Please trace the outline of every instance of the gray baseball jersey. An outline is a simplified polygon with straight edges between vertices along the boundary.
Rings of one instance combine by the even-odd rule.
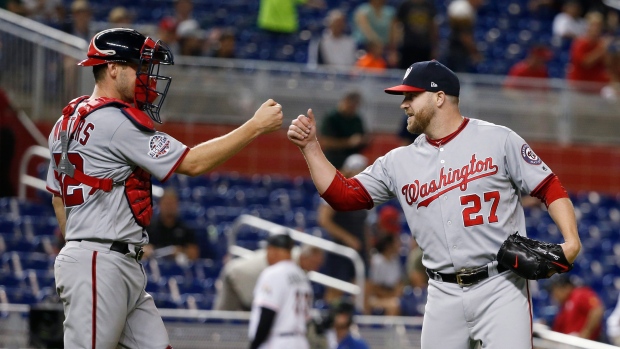
[[[76,168],[80,167],[83,172],[96,178],[111,178],[117,183],[109,193],[98,190],[92,193],[91,188],[68,177],[61,178],[55,170],[60,157],[61,145],[58,135],[60,119],[56,124],[48,140],[52,157],[47,176],[47,189],[58,195],[62,194],[67,211],[66,240],[85,239],[94,239],[110,241],[120,241],[140,245],[148,243],[147,236],[144,230],[135,220],[125,196],[123,181],[139,166],[160,180],[165,180],[172,174],[188,150],[186,146],[165,133],[157,132],[151,133],[139,130],[118,108],[106,107],[95,111],[85,119],[82,126],[77,129],[69,147],[69,159]],[[73,116],[68,128],[72,129]]]
[[[306,336],[306,326],[310,316],[309,312],[312,306],[313,298],[313,293],[311,285],[304,271],[293,260],[285,260],[268,267],[261,273],[254,290],[254,296],[249,327],[249,338],[254,339],[260,317],[260,308],[265,307],[273,310],[277,313],[268,338],[259,348],[285,349],[292,348],[305,349],[309,348]]]
[[[425,267],[441,273],[454,273],[465,268],[474,268],[489,265],[489,278],[468,288],[431,279],[422,339],[423,347],[468,348],[468,340],[480,340],[484,347],[531,348],[531,311],[527,281],[506,272],[498,276],[495,259],[500,246],[509,235],[517,231],[522,235],[526,235],[524,214],[520,201],[521,195],[533,192],[552,172],[532,150],[524,140],[510,129],[479,120],[465,118],[457,131],[442,140],[432,141],[423,136],[418,137],[410,146],[394,149],[356,176],[377,205],[396,197],[401,205],[412,233],[424,253],[423,262]],[[494,328],[503,328],[511,331],[490,331]]]
[[[412,233],[424,252],[424,264],[427,268],[446,273],[452,273],[463,268],[479,267],[495,260],[498,249],[508,236],[516,231],[525,236],[525,222],[520,200],[521,194],[529,194],[552,172],[531,149],[524,140],[510,129],[475,119],[466,119],[452,138],[441,144],[433,144],[424,136],[418,137],[412,145],[392,150],[356,177],[363,185],[377,205],[395,197],[399,200]]]
[[[145,292],[146,278],[142,265],[137,261],[134,250],[122,251],[114,247],[113,242],[122,242],[134,245],[142,245],[148,243],[148,237],[143,227],[137,223],[130,208],[124,182],[138,166],[163,181],[171,175],[188,151],[186,146],[164,133],[140,131],[118,108],[109,106],[93,111],[78,125],[69,145],[68,158],[73,166],[87,175],[97,178],[111,178],[115,184],[111,191],[96,190],[56,171],[61,152],[61,143],[59,139],[60,119],[49,136],[49,146],[52,157],[47,175],[47,189],[53,193],[62,196],[66,210],[67,220],[65,237],[68,242],[62,249],[56,259],[54,267],[57,291],[63,303],[66,318],[64,324],[64,342],[66,347],[81,348],[113,349],[121,346],[131,348],[166,348],[170,345],[167,332],[151,296]],[[76,118],[73,114],[67,129],[71,130]]]

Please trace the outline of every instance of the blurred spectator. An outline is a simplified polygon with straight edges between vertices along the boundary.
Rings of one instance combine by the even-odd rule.
[[[395,207],[391,205],[384,205],[379,209],[377,221],[377,227],[376,231],[375,236],[394,235],[399,235],[402,230],[400,219],[400,211]]]
[[[370,232],[370,228],[367,221],[368,210],[346,211],[347,212],[335,211],[327,202],[322,201],[319,206],[317,212],[317,224],[327,232],[335,243],[349,247],[357,251],[367,267],[368,251],[368,243]],[[351,260],[345,257],[328,252],[325,263],[325,273],[330,276],[348,282],[353,282],[355,279],[355,269]],[[354,176],[359,173],[367,167],[368,161],[365,156],[359,154],[355,154],[348,157],[340,169],[343,175],[348,178]],[[327,288],[324,298],[328,302],[334,301],[342,296],[341,292],[331,288]]]
[[[164,19],[172,23],[174,31],[176,27],[182,22],[193,18],[193,0],[174,0],[174,14],[171,16],[164,17]]]
[[[415,240],[416,239],[411,239],[410,251],[407,257],[406,265],[406,269],[408,280],[411,286],[415,288],[425,289],[428,285],[428,274],[426,273],[426,269],[422,263],[423,256],[423,252]]]
[[[173,53],[174,54],[180,54],[180,50],[178,42],[177,30],[180,23],[193,19],[193,0],[174,0],[174,14],[170,16],[166,16],[160,20],[158,28],[158,38],[167,44]]]
[[[599,93],[603,85],[609,81],[609,76],[606,64],[608,49],[612,41],[612,37],[603,36],[603,15],[597,12],[592,12],[587,14],[586,18],[588,25],[585,35],[574,39],[571,46],[569,65],[567,71],[567,79],[576,82],[589,82],[592,84],[576,84],[578,89],[583,92]]]
[[[320,142],[327,158],[336,168],[341,168],[345,160],[348,156],[361,152],[367,146],[368,142],[363,120],[359,114],[358,109],[361,102],[361,95],[357,92],[349,92],[344,95],[339,102],[336,109],[327,114],[323,120],[320,129]]]
[[[1,7],[8,9],[7,10],[9,11],[22,16],[27,16],[28,14],[27,8],[24,6],[21,0],[6,0],[6,5]]]
[[[354,305],[348,300],[342,300],[335,305],[333,309],[333,326],[337,344],[336,349],[369,349],[368,345],[359,335],[359,333],[355,334],[352,333],[351,329],[354,324],[354,318],[353,318],[355,311]]]
[[[206,35],[205,31],[201,29],[197,21],[193,19],[188,19],[178,24],[176,31],[176,35],[179,46],[179,54],[186,56],[203,56],[205,49],[205,39]]]
[[[620,347],[620,297],[619,295],[617,305],[607,319],[607,336],[611,344],[615,345]]]
[[[236,54],[236,38],[234,30],[218,30],[214,32],[215,39],[214,37],[215,42],[213,46],[212,52],[211,56],[218,58],[235,58]]]
[[[261,29],[273,33],[290,34],[298,32],[299,23],[297,7],[300,3],[310,7],[321,9],[325,8],[327,4],[322,0],[260,0],[257,25]]]
[[[257,250],[253,255],[246,258],[237,258],[227,261],[221,270],[220,275],[216,284],[217,292],[213,308],[215,310],[236,310],[250,311],[253,298],[253,290],[256,283],[261,272],[268,266],[266,258],[266,250]]]
[[[69,22],[64,25],[63,31],[81,38],[88,42],[91,37],[90,32],[90,28],[92,17],[92,11],[90,5],[88,1],[82,0],[76,0],[72,2],[70,9],[71,9],[71,18]]]
[[[601,96],[609,101],[617,102],[620,98],[620,37],[616,37],[610,45],[608,51],[608,70],[610,79],[609,84],[603,87],[601,91]]]
[[[436,18],[437,12],[433,2],[429,0],[405,0],[399,6],[392,25],[392,37],[391,47],[398,50],[398,63],[396,66],[400,69],[406,69],[412,64],[416,62],[430,60],[437,57],[437,51],[439,40],[439,33]]]
[[[359,5],[354,11],[353,17],[354,17],[353,35],[359,45],[365,45],[369,42],[374,42],[386,47],[390,42],[390,33],[391,27],[395,14],[395,9],[391,6],[385,4],[387,0],[368,0],[368,2]]]
[[[214,310],[249,311],[253,300],[253,290],[260,274],[267,266],[266,251],[263,249],[256,251],[254,254],[246,258],[237,258],[230,260],[224,265],[217,282],[217,294],[214,303]],[[308,245],[302,245],[298,248],[293,248],[293,260],[297,260],[300,268],[306,271],[318,271],[322,266],[324,259],[324,251],[318,248]]]
[[[354,66],[356,59],[356,43],[354,39],[346,33],[346,16],[342,11],[335,9],[329,12],[325,20],[327,28],[324,31],[320,39],[312,42],[309,49],[309,64],[313,65],[318,64],[341,68],[348,68]]]
[[[572,39],[582,35],[585,33],[587,25],[582,17],[582,8],[580,2],[575,0],[568,0],[563,4],[561,12],[556,15],[553,21],[553,27],[552,31],[554,36],[565,39]]]
[[[601,300],[595,292],[589,287],[584,286],[576,287],[570,279],[568,275],[558,275],[551,279],[551,293],[552,297],[559,305],[559,311],[554,320],[552,328],[555,331],[580,337],[593,340],[599,340],[601,332],[601,326],[605,309]]]
[[[176,25],[175,20],[169,17],[163,19],[159,22],[158,29],[158,38],[166,44],[170,49],[174,55],[179,54],[179,46],[177,37],[176,32]]]
[[[381,236],[375,245],[375,250],[370,259],[370,266],[369,277],[367,283],[367,300],[365,313],[369,314],[378,311],[385,315],[390,315],[394,316],[400,314],[400,297],[402,294],[402,281],[403,273],[399,254],[400,248],[400,234],[391,234]]]
[[[374,42],[366,42],[366,52],[363,56],[359,58],[355,64],[355,67],[360,70],[373,73],[381,73],[387,69],[387,63],[383,56],[384,50],[382,45],[378,43]]]
[[[110,11],[108,15],[108,21],[111,25],[111,27],[130,27],[133,21],[132,16],[126,8],[122,6],[117,6]]]
[[[605,17],[606,18],[605,33],[612,36],[617,37],[620,35],[620,15],[619,10],[612,10],[608,11]]]
[[[534,45],[529,51],[527,56],[522,60],[514,64],[510,69],[507,77],[504,83],[504,88],[523,89],[546,89],[548,85],[534,86],[530,84],[524,84],[519,82],[519,78],[549,78],[547,63],[552,57],[552,51],[544,45]]]
[[[45,24],[55,26],[59,25],[63,18],[59,16],[64,8],[61,0],[21,0],[26,16],[32,19]]]
[[[476,44],[474,37],[474,30],[476,22],[476,13],[478,8],[483,4],[483,0],[454,0],[449,5],[447,11],[450,28],[450,32],[448,42],[448,50],[446,56],[446,66],[455,72],[470,72],[474,71],[474,66],[481,61],[483,57],[478,50]]]
[[[528,5],[528,9],[532,17],[541,19],[546,20],[552,20],[555,16],[560,11],[561,7],[561,0],[529,0]]]
[[[153,220],[147,230],[149,237],[149,244],[144,247],[145,257],[153,256],[157,257],[161,254],[174,257],[177,262],[182,265],[187,263],[188,260],[194,261],[200,257],[200,251],[194,231],[187,226],[180,218],[178,196],[175,190],[171,188],[167,188],[159,201],[159,215]]]

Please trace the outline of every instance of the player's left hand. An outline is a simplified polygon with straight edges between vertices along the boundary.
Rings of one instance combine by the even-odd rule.
[[[316,140],[316,122],[314,114],[312,109],[308,109],[308,115],[306,116],[302,114],[292,121],[289,127],[287,134],[288,139],[294,144],[303,149],[311,142]]]

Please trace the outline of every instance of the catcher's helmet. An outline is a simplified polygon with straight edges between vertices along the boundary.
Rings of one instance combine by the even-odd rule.
[[[171,81],[171,77],[159,75],[159,64],[174,65],[173,56],[169,48],[161,41],[155,41],[132,29],[126,28],[115,28],[102,31],[96,34],[91,40],[87,54],[88,58],[77,64],[83,66],[92,66],[115,62],[137,64],[137,72],[134,102],[137,107],[147,113],[155,122],[162,123],[159,113]],[[166,82],[164,87],[157,90],[157,84],[159,80]]]

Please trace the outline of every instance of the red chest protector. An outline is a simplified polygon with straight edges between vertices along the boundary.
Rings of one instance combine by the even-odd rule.
[[[142,111],[118,99],[103,97],[88,101],[85,105],[77,108],[80,103],[89,98],[89,96],[82,96],[71,101],[62,111],[63,115],[60,125],[59,134],[62,149],[61,158],[57,166],[57,171],[91,187],[90,196],[98,189],[107,192],[111,191],[114,184],[112,178],[97,178],[86,174],[73,166],[68,159],[69,144],[79,126],[88,115],[99,109],[107,107],[116,107],[139,129],[146,132],[155,132],[154,125],[150,117]],[[152,216],[151,175],[137,166],[124,182],[126,198],[136,221],[140,226],[145,227],[149,225]],[[77,111],[77,115],[69,132],[67,128],[72,115]]]

